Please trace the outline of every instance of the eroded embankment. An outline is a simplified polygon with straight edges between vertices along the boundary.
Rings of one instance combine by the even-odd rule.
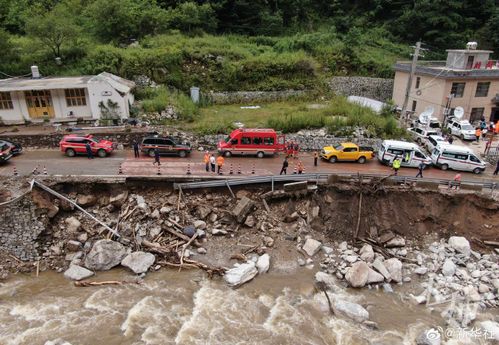
[[[238,200],[232,198],[226,190],[211,190],[187,192],[180,200],[168,184],[135,184],[83,183],[56,183],[51,187],[77,202],[96,217],[121,234],[124,244],[136,250],[152,243],[172,248],[186,242],[168,230],[188,234],[184,228],[193,225],[206,232],[206,238],[197,247],[218,247],[217,254],[200,260],[218,266],[230,264],[228,259],[234,252],[231,247],[245,241],[254,246],[271,242],[284,248],[308,235],[331,241],[351,241],[358,226],[358,237],[375,239],[386,233],[393,233],[417,241],[434,234],[443,237],[462,235],[469,239],[498,241],[499,203],[478,194],[460,193],[445,193],[393,187],[379,188],[375,191],[369,186],[360,187],[344,184],[320,186],[318,190],[304,195],[284,194],[276,198],[268,198],[269,213],[264,206],[261,198],[269,193],[265,187],[235,190]],[[50,267],[61,270],[69,266],[72,252],[81,262],[97,239],[110,238],[107,230],[66,202],[35,187],[32,192],[17,201],[3,206],[0,215],[0,247],[4,257],[2,271],[11,271],[20,268],[31,271],[35,266],[20,261],[36,262],[42,270]],[[253,200],[248,210],[242,210],[240,215],[234,213],[234,208],[243,195]],[[212,236],[218,241],[207,241]],[[157,254],[151,246],[147,249]],[[361,193],[362,201],[359,207]]]

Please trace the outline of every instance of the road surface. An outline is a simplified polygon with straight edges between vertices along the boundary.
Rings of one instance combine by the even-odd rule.
[[[31,174],[34,168],[38,166],[38,171],[43,172],[44,167],[49,175],[118,175],[120,165],[124,175],[156,175],[158,171],[157,166],[153,166],[153,158],[142,156],[138,159],[134,159],[133,152],[120,150],[113,152],[111,156],[104,158],[97,158],[90,160],[83,156],[70,158],[65,156],[58,150],[28,150],[19,156],[14,157],[5,164],[0,165],[0,176],[13,176],[14,166],[20,175],[24,176]],[[382,165],[375,159],[364,164],[340,162],[333,164],[319,159],[318,167],[313,167],[313,158],[311,153],[301,153],[299,159],[303,162],[305,169],[304,173],[324,172],[329,173],[389,174],[393,171],[389,167]],[[239,168],[242,176],[252,175],[252,170],[257,175],[266,175],[279,174],[284,156],[280,155],[273,157],[258,158],[254,157],[235,157],[225,158],[224,175],[229,175],[232,166],[233,174],[237,176]],[[203,153],[195,151],[187,158],[161,156],[160,175],[180,175],[187,174],[188,167],[193,175],[205,176],[214,175],[210,172],[206,173],[203,161]],[[462,180],[489,181],[499,181],[498,176],[492,176],[494,168],[490,166],[485,172],[479,175],[468,173],[462,173]],[[435,168],[429,168],[424,171],[424,177],[431,178],[453,179],[456,173],[455,171],[445,171]],[[413,176],[417,175],[417,169],[411,168],[401,168],[399,172],[400,176]],[[294,162],[291,158],[287,174],[292,174],[294,170]]]

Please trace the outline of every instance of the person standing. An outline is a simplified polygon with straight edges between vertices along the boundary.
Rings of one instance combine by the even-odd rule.
[[[423,162],[421,162],[418,166],[418,174],[415,176],[416,178],[419,177],[423,178],[423,171],[425,167],[425,163]]]
[[[160,163],[160,153],[158,147],[159,146],[155,146],[154,151],[154,159],[155,159],[153,164],[154,166],[157,162],[158,166],[162,165]]]
[[[318,164],[318,155],[317,151],[314,151],[314,166],[316,167]]]
[[[456,174],[453,180],[453,183],[451,185],[451,190],[455,185],[456,190],[459,189],[461,181],[461,174],[457,173],[459,174]]]
[[[134,152],[134,156],[135,158],[139,158],[140,157],[139,152],[139,145],[137,141],[138,140],[134,140],[132,144]]]
[[[482,133],[480,127],[476,127],[475,134],[477,143],[478,141],[479,143],[480,139]]]
[[[213,172],[215,172],[216,160],[214,154],[211,154],[210,159],[210,164],[212,173]]]
[[[206,172],[209,172],[210,168],[210,155],[208,151],[206,151],[204,155],[203,160],[205,164],[205,168]]]
[[[398,174],[398,170],[400,169],[401,163],[401,162],[398,156],[396,156],[393,161],[392,164],[393,169],[394,171],[394,175],[397,176]]]
[[[499,172],[499,158],[496,165],[496,168],[493,174],[494,175],[496,175],[497,176]]]
[[[217,157],[216,161],[217,165],[217,173],[220,175],[222,175],[222,169],[224,162],[223,154],[222,156],[221,154]]]
[[[449,134],[448,140],[449,144],[451,144],[452,145],[454,140],[453,136],[451,135],[453,134]]]
[[[285,176],[287,173],[287,169],[289,165],[288,160],[288,159],[289,158],[285,157],[284,161],[283,161],[281,170],[279,175],[282,175],[284,173]]]
[[[298,174],[302,174],[303,172],[304,167],[302,162],[300,159],[298,162]]]
[[[87,156],[88,159],[92,159],[94,158],[93,155],[92,149],[89,141],[88,140],[85,144],[85,145]]]

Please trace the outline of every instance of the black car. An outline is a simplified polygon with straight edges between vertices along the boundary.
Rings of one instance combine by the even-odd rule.
[[[13,155],[11,151],[11,147],[7,142],[0,140],[0,163],[4,163],[10,159]]]
[[[12,155],[16,156],[22,153],[23,151],[23,149],[21,145],[16,143],[12,142],[11,141],[2,139],[1,141],[6,143],[11,147],[11,151]]]
[[[188,143],[181,143],[177,140],[171,137],[150,136],[143,139],[141,145],[141,151],[145,154],[154,157],[154,151],[156,147],[158,148],[160,155],[177,155],[182,158],[186,156],[191,153],[191,145]]]

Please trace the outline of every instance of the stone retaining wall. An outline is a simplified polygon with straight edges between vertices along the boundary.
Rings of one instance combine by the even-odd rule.
[[[40,220],[36,204],[31,200],[30,195],[26,195],[18,200],[6,205],[0,206],[0,248],[7,251],[21,260],[26,261],[31,261],[39,259],[37,238],[45,230],[46,226],[43,221],[43,215]]]
[[[295,97],[307,96],[307,91],[297,90],[285,90],[283,91],[248,91],[226,92],[213,92],[202,95],[206,97],[214,104],[247,104],[257,102],[271,102],[280,101]]]
[[[331,90],[338,95],[348,96],[352,95],[366,97],[378,100],[383,102],[392,99],[393,85],[393,79],[362,77],[333,77],[328,83]]]

